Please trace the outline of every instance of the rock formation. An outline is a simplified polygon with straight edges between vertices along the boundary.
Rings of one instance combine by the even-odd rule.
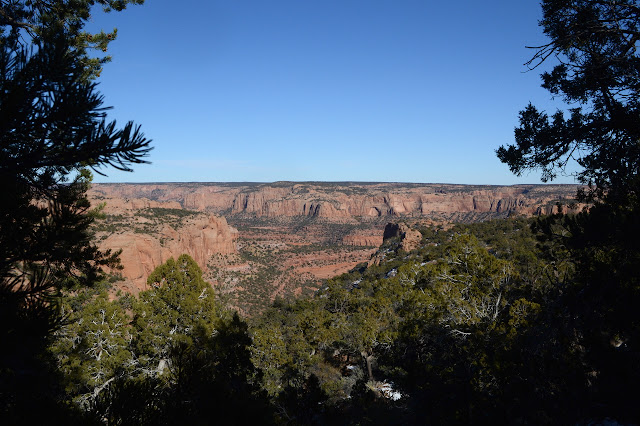
[[[383,241],[394,238],[398,238],[400,241],[400,249],[406,251],[410,251],[415,249],[420,246],[420,243],[422,239],[422,234],[418,231],[409,227],[409,226],[403,223],[390,223],[385,226],[383,237]]]
[[[379,232],[375,234],[365,233],[353,232],[346,235],[342,238],[342,244],[351,246],[370,247],[378,247],[382,244],[383,240],[381,233]]]
[[[467,212],[503,214],[512,213],[532,215],[548,211],[559,201],[569,205],[576,193],[576,185],[525,185],[503,186],[478,186],[438,184],[350,183],[283,183],[268,184],[227,184],[223,183],[181,184],[98,184],[93,187],[94,194],[122,199],[145,198],[151,201],[179,203],[183,208],[227,215],[250,215],[260,217],[277,217],[310,216],[330,219],[392,217],[427,217],[435,213],[462,213]]]
[[[224,218],[211,215],[198,215],[197,217],[188,219],[177,229],[169,225],[160,226],[151,233],[142,233],[126,229],[106,236],[99,244],[100,248],[117,250],[122,249],[121,260],[123,268],[120,272],[123,277],[131,281],[134,285],[128,289],[136,293],[146,288],[146,279],[153,270],[171,257],[175,258],[184,253],[189,254],[205,271],[208,259],[214,254],[230,254],[236,252],[235,240],[237,236],[237,230],[229,226]]]
[[[576,195],[576,186],[567,185],[466,186],[441,184],[278,182],[273,184],[232,183],[94,184],[88,195],[94,205],[105,202],[106,218],[95,225],[100,248],[122,249],[123,276],[128,279],[116,287],[134,293],[146,288],[146,278],[153,269],[170,258],[186,253],[193,257],[220,291],[229,291],[238,307],[253,309],[257,299],[314,291],[320,279],[346,272],[361,262],[377,263],[380,259],[370,255],[383,241],[383,228],[388,221],[412,225],[388,225],[387,234],[399,237],[395,248],[410,251],[419,243],[422,235],[411,226],[435,224],[442,227],[451,222],[475,222],[513,214],[533,215],[555,213],[558,201],[568,206]],[[237,232],[222,216],[243,231],[239,254],[235,254]]]

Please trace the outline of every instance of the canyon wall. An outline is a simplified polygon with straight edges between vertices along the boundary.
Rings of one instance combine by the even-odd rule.
[[[132,293],[136,293],[146,288],[146,279],[153,270],[171,257],[176,258],[184,253],[188,254],[206,271],[208,259],[215,254],[229,254],[237,252],[236,246],[237,230],[229,225],[224,217],[203,213],[181,216],[182,206],[176,201],[158,201],[145,198],[122,198],[100,193],[91,192],[92,204],[97,205],[105,202],[103,212],[117,219],[117,223],[110,227],[98,220],[96,238],[101,249],[123,250],[120,257],[123,268],[120,272],[127,282],[119,286]]]
[[[146,279],[153,270],[168,259],[186,253],[193,257],[206,273],[213,254],[231,255],[237,253],[238,231],[229,225],[224,216],[243,229],[242,244],[248,257],[254,260],[256,251],[269,256],[265,240],[282,248],[283,270],[280,278],[274,278],[274,294],[280,294],[289,267],[295,269],[290,280],[292,288],[301,289],[301,277],[308,281],[327,275],[345,272],[360,262],[369,260],[370,249],[383,243],[383,228],[386,223],[407,220],[422,224],[485,220],[513,213],[528,215],[555,213],[557,201],[570,205],[577,187],[569,185],[472,186],[439,184],[360,183],[293,183],[282,182],[273,184],[189,183],[143,184],[94,184],[88,193],[93,205],[105,204],[106,219],[97,222],[99,248],[122,250],[121,260],[124,268],[121,272],[126,281],[117,287],[136,294],[146,288]],[[409,251],[419,239],[418,231],[396,227],[392,229],[401,239],[403,249]],[[263,266],[244,266],[257,275]]]
[[[120,198],[144,198],[160,202],[176,202],[186,209],[211,212],[227,215],[250,215],[258,217],[278,217],[309,216],[331,219],[391,217],[395,216],[421,217],[436,213],[474,212],[479,213],[513,213],[532,215],[552,212],[556,202],[560,201],[569,204],[575,196],[577,187],[573,185],[532,185],[492,186],[437,184],[353,183],[285,183],[268,184],[170,184],[94,184],[93,193]]]
[[[203,270],[205,277],[230,304],[245,314],[262,312],[277,297],[294,297],[311,294],[321,286],[324,279],[348,272],[362,264],[377,264],[384,256],[384,252],[374,255],[385,234],[395,248],[410,251],[422,239],[416,228],[422,226],[446,226],[453,222],[477,222],[514,214],[530,215],[555,213],[559,201],[566,211],[576,194],[576,185],[530,185],[496,186],[432,184],[376,183],[277,182],[269,184],[239,183],[94,184],[88,194],[93,206],[103,205],[104,216],[94,224],[97,244],[103,249],[122,250],[123,280],[114,284],[114,289],[136,294],[147,288],[146,279],[153,270],[168,259],[186,253],[192,256]],[[583,207],[574,204],[573,211]]]
[[[133,285],[129,290],[134,293],[146,289],[146,279],[155,268],[165,262],[171,257],[176,258],[184,253],[189,254],[203,270],[206,270],[208,259],[214,254],[230,254],[236,252],[235,240],[237,236],[237,231],[228,225],[224,217],[204,216],[188,220],[180,227],[176,229],[168,225],[164,225],[151,234],[128,231],[124,231],[111,234],[99,243],[101,249],[123,250],[120,257],[123,268],[120,272],[122,276],[131,281]]]

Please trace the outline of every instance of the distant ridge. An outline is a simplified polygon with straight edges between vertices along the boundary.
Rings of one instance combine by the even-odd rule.
[[[118,183],[94,184],[93,191],[104,196],[127,198],[143,198],[163,202],[178,202],[185,209],[210,212],[225,215],[250,215],[260,217],[276,217],[309,216],[329,219],[396,217],[429,217],[435,214],[472,213],[491,213],[499,216],[510,214],[534,215],[552,213],[559,202],[574,210],[580,208],[574,201],[578,185],[564,184],[531,184],[499,185],[381,182],[307,182],[279,181],[274,183],[241,182]]]

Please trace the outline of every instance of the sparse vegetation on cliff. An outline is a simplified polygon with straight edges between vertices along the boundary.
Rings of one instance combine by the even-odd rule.
[[[564,424],[636,423],[640,416],[640,318],[640,207],[638,197],[638,54],[640,6],[636,0],[543,0],[543,27],[552,42],[537,49],[534,61],[560,55],[563,63],[543,76],[545,88],[578,104],[567,121],[560,112],[550,119],[530,105],[522,112],[515,145],[501,148],[497,154],[516,172],[540,167],[548,179],[574,154],[585,169],[580,178],[592,185],[578,197],[594,204],[569,215],[559,207],[533,219],[517,216],[523,197],[460,194],[456,185],[437,185],[413,198],[377,200],[362,210],[343,208],[328,195],[358,197],[360,189],[349,194],[342,183],[228,186],[244,196],[283,190],[265,203],[247,201],[234,217],[243,233],[238,248],[210,256],[211,250],[198,251],[198,262],[186,253],[158,265],[148,277],[146,289],[135,296],[121,292],[118,276],[100,277],[99,265],[116,260],[100,253],[91,240],[93,232],[106,233],[126,226],[135,232],[154,233],[192,220],[197,224],[194,239],[217,238],[219,231],[235,235],[221,219],[173,208],[151,207],[124,215],[103,213],[104,205],[91,211],[85,195],[90,177],[83,167],[138,162],[147,149],[146,140],[135,135],[96,153],[82,145],[103,127],[95,122],[75,125],[43,115],[42,121],[75,143],[57,152],[55,144],[39,146],[19,132],[24,128],[41,129],[20,115],[4,136],[2,170],[9,184],[0,207],[0,310],[3,350],[0,354],[0,417],[5,423],[126,424]],[[58,99],[57,89],[30,97],[12,95],[12,80],[31,65],[37,72],[22,77],[48,83],[50,67],[23,61],[51,60],[81,95],[59,97],[76,102],[88,88],[85,56],[68,56],[78,63],[60,62],[46,32],[26,33],[46,36],[37,50],[22,55],[15,48],[17,33],[3,4],[0,26],[0,69],[23,65],[4,73],[6,88],[0,118],[41,110],[32,105]],[[366,216],[402,216],[403,223],[386,226],[384,241],[367,263],[356,263],[355,248],[340,245],[341,237],[362,227]],[[332,221],[315,213],[300,215],[295,196],[325,191],[314,199],[333,209]],[[411,191],[423,185],[361,184],[384,192],[393,187]],[[546,188],[544,201],[536,209],[567,200]],[[53,166],[32,157],[43,148],[52,149]],[[536,186],[513,190],[528,200]],[[97,1],[117,9],[130,2]],[[282,227],[306,232],[307,242]],[[275,205],[287,218],[271,217]],[[440,205],[430,213],[425,198]],[[91,1],[70,4],[82,11]],[[90,107],[84,116],[100,116]],[[77,171],[70,185],[64,178]],[[22,152],[32,142],[39,148]],[[205,276],[198,265],[208,263]],[[246,320],[229,308],[240,309]]]
[[[597,417],[603,410],[624,420],[633,413],[625,398],[614,401],[611,392],[622,393],[595,379],[593,359],[579,348],[586,343],[583,318],[570,303],[582,286],[576,260],[561,242],[548,240],[541,225],[547,220],[512,218],[474,224],[422,228],[422,244],[409,252],[401,250],[400,239],[389,238],[379,250],[381,262],[327,280],[313,296],[286,300],[279,298],[260,315],[255,312],[243,338],[244,368],[252,373],[241,377],[235,385],[245,389],[241,396],[263,408],[262,422],[293,420],[304,423],[309,418],[321,419],[321,423],[360,419],[363,413],[376,413],[376,423],[449,423],[481,418],[480,422],[500,422],[515,418],[538,422],[560,422]],[[174,377],[168,371],[160,382],[147,378],[135,385],[149,398],[154,388],[164,388],[168,399],[186,383],[207,384],[188,375],[194,370],[186,367],[183,378]],[[97,407],[117,407],[117,416],[140,415],[133,406],[123,405],[119,396],[132,390],[121,379],[110,382]],[[214,356],[206,342],[193,342],[166,351],[169,361],[191,365],[193,349],[205,350],[197,363]],[[266,259],[256,255],[262,250],[278,259],[272,246],[256,244],[250,257],[220,255],[211,260],[217,264],[257,262]],[[241,285],[254,285],[260,276],[238,272],[233,278]],[[200,408],[196,392],[183,393],[180,400]],[[158,344],[172,340],[160,333],[153,333]],[[130,330],[132,343],[146,327]],[[170,402],[162,398],[155,403],[164,411]],[[616,335],[620,341],[629,342],[629,334]],[[174,269],[164,266],[152,276]],[[606,405],[590,404],[583,401],[606,401]],[[95,299],[86,297],[76,308]],[[138,308],[127,300],[117,303]],[[138,353],[135,345],[125,353]]]

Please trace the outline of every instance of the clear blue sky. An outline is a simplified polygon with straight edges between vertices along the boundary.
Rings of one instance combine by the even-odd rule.
[[[122,173],[109,169],[107,178],[96,176],[96,182],[216,181],[379,181],[490,184],[539,183],[539,175],[532,173],[518,179],[495,157],[495,148],[512,141],[518,113],[529,102],[554,111],[549,94],[540,87],[539,71],[528,72],[523,64],[533,52],[524,46],[544,43],[545,39],[537,24],[541,8],[536,0],[465,0],[454,2],[419,0],[258,0],[194,1],[147,0],[146,5],[131,7],[120,13],[96,13],[88,29],[118,27],[118,39],[109,46],[114,61],[106,66],[99,82],[107,104],[115,108],[108,114],[122,123],[133,119],[153,141],[152,165],[137,166],[134,173]],[[573,177],[562,177],[556,182],[573,183]]]

